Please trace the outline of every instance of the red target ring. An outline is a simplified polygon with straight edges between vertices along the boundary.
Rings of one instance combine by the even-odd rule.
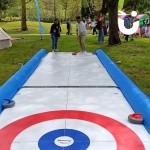
[[[104,128],[110,132],[112,134],[116,141],[117,145],[117,150],[132,150],[136,149],[141,150],[145,150],[144,146],[142,142],[138,136],[129,128],[123,124],[113,119],[106,116],[89,112],[79,111],[71,110],[65,111],[67,110],[61,110],[59,111],[54,111],[41,113],[29,116],[18,120],[8,125],[1,129],[0,130],[0,148],[3,150],[10,150],[11,146],[12,143],[16,136],[24,130],[30,127],[39,123],[51,120],[62,119],[75,119],[82,120],[97,124],[98,125]]]

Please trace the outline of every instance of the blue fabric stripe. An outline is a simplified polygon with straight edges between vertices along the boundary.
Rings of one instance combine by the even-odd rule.
[[[38,0],[35,0],[35,2],[37,14],[39,24],[40,34],[45,34],[45,30],[41,23],[41,15],[39,5]]]

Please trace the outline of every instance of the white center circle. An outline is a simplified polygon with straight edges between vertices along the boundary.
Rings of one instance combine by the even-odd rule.
[[[71,137],[66,136],[62,136],[57,138],[56,138],[54,142],[57,146],[64,147],[66,147],[71,145],[75,142],[74,141]]]

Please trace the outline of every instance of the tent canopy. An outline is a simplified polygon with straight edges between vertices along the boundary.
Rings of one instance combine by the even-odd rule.
[[[11,38],[1,27],[0,30],[0,49],[7,48],[12,46],[11,39]]]
[[[7,40],[12,38],[1,28],[0,29],[0,40]]]

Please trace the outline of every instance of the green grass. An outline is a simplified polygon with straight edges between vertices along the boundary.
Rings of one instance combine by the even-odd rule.
[[[118,64],[121,69],[149,96],[150,96],[150,39],[146,38],[137,38],[132,42],[124,42],[122,39],[122,43],[121,45],[113,46],[108,46],[107,43],[99,45],[97,43],[97,38],[98,37],[89,35],[90,36],[87,36],[86,42],[87,48],[89,52],[93,52],[95,50],[100,48],[104,50],[114,62],[119,61],[121,61],[121,64]],[[6,49],[0,50],[0,85],[1,85],[8,79],[25,63],[40,49],[43,48],[49,51],[51,50],[51,41],[49,36],[43,36],[43,40],[39,40],[40,36],[24,36],[18,34],[14,36],[17,37],[25,38],[20,41],[13,41],[13,47]],[[76,38],[76,36],[68,36],[62,35],[60,39],[59,40],[59,46],[58,48],[60,51],[71,52],[75,50],[79,50],[80,48]],[[13,23],[0,23],[0,27],[2,24],[8,32],[9,33],[16,33],[16,32],[15,28],[19,28],[17,26],[13,27],[11,27]],[[29,22],[28,24],[32,23],[30,24],[33,26],[33,30],[31,31],[24,32],[25,34],[30,33],[34,33],[38,32],[38,29],[36,29],[36,24]],[[47,25],[47,32],[48,30],[49,24],[45,24],[46,27]],[[65,26],[64,24],[63,29],[64,34],[66,31],[64,30]],[[22,32],[17,31],[17,32],[22,33]]]
[[[34,22],[28,21],[28,23],[27,21],[28,31],[21,31],[21,23],[18,21],[14,22],[0,22],[0,27],[4,28],[9,34],[37,34],[41,33],[39,31],[39,27],[38,22]],[[53,24],[51,23],[43,23],[42,21],[42,24],[45,29],[46,34],[49,34],[51,25]],[[64,22],[62,25],[61,23],[62,33],[62,34],[66,34],[67,30],[66,28],[66,24]],[[76,25],[74,21],[72,24],[72,33],[75,34],[76,32]],[[88,30],[88,33],[91,33],[91,30]]]

